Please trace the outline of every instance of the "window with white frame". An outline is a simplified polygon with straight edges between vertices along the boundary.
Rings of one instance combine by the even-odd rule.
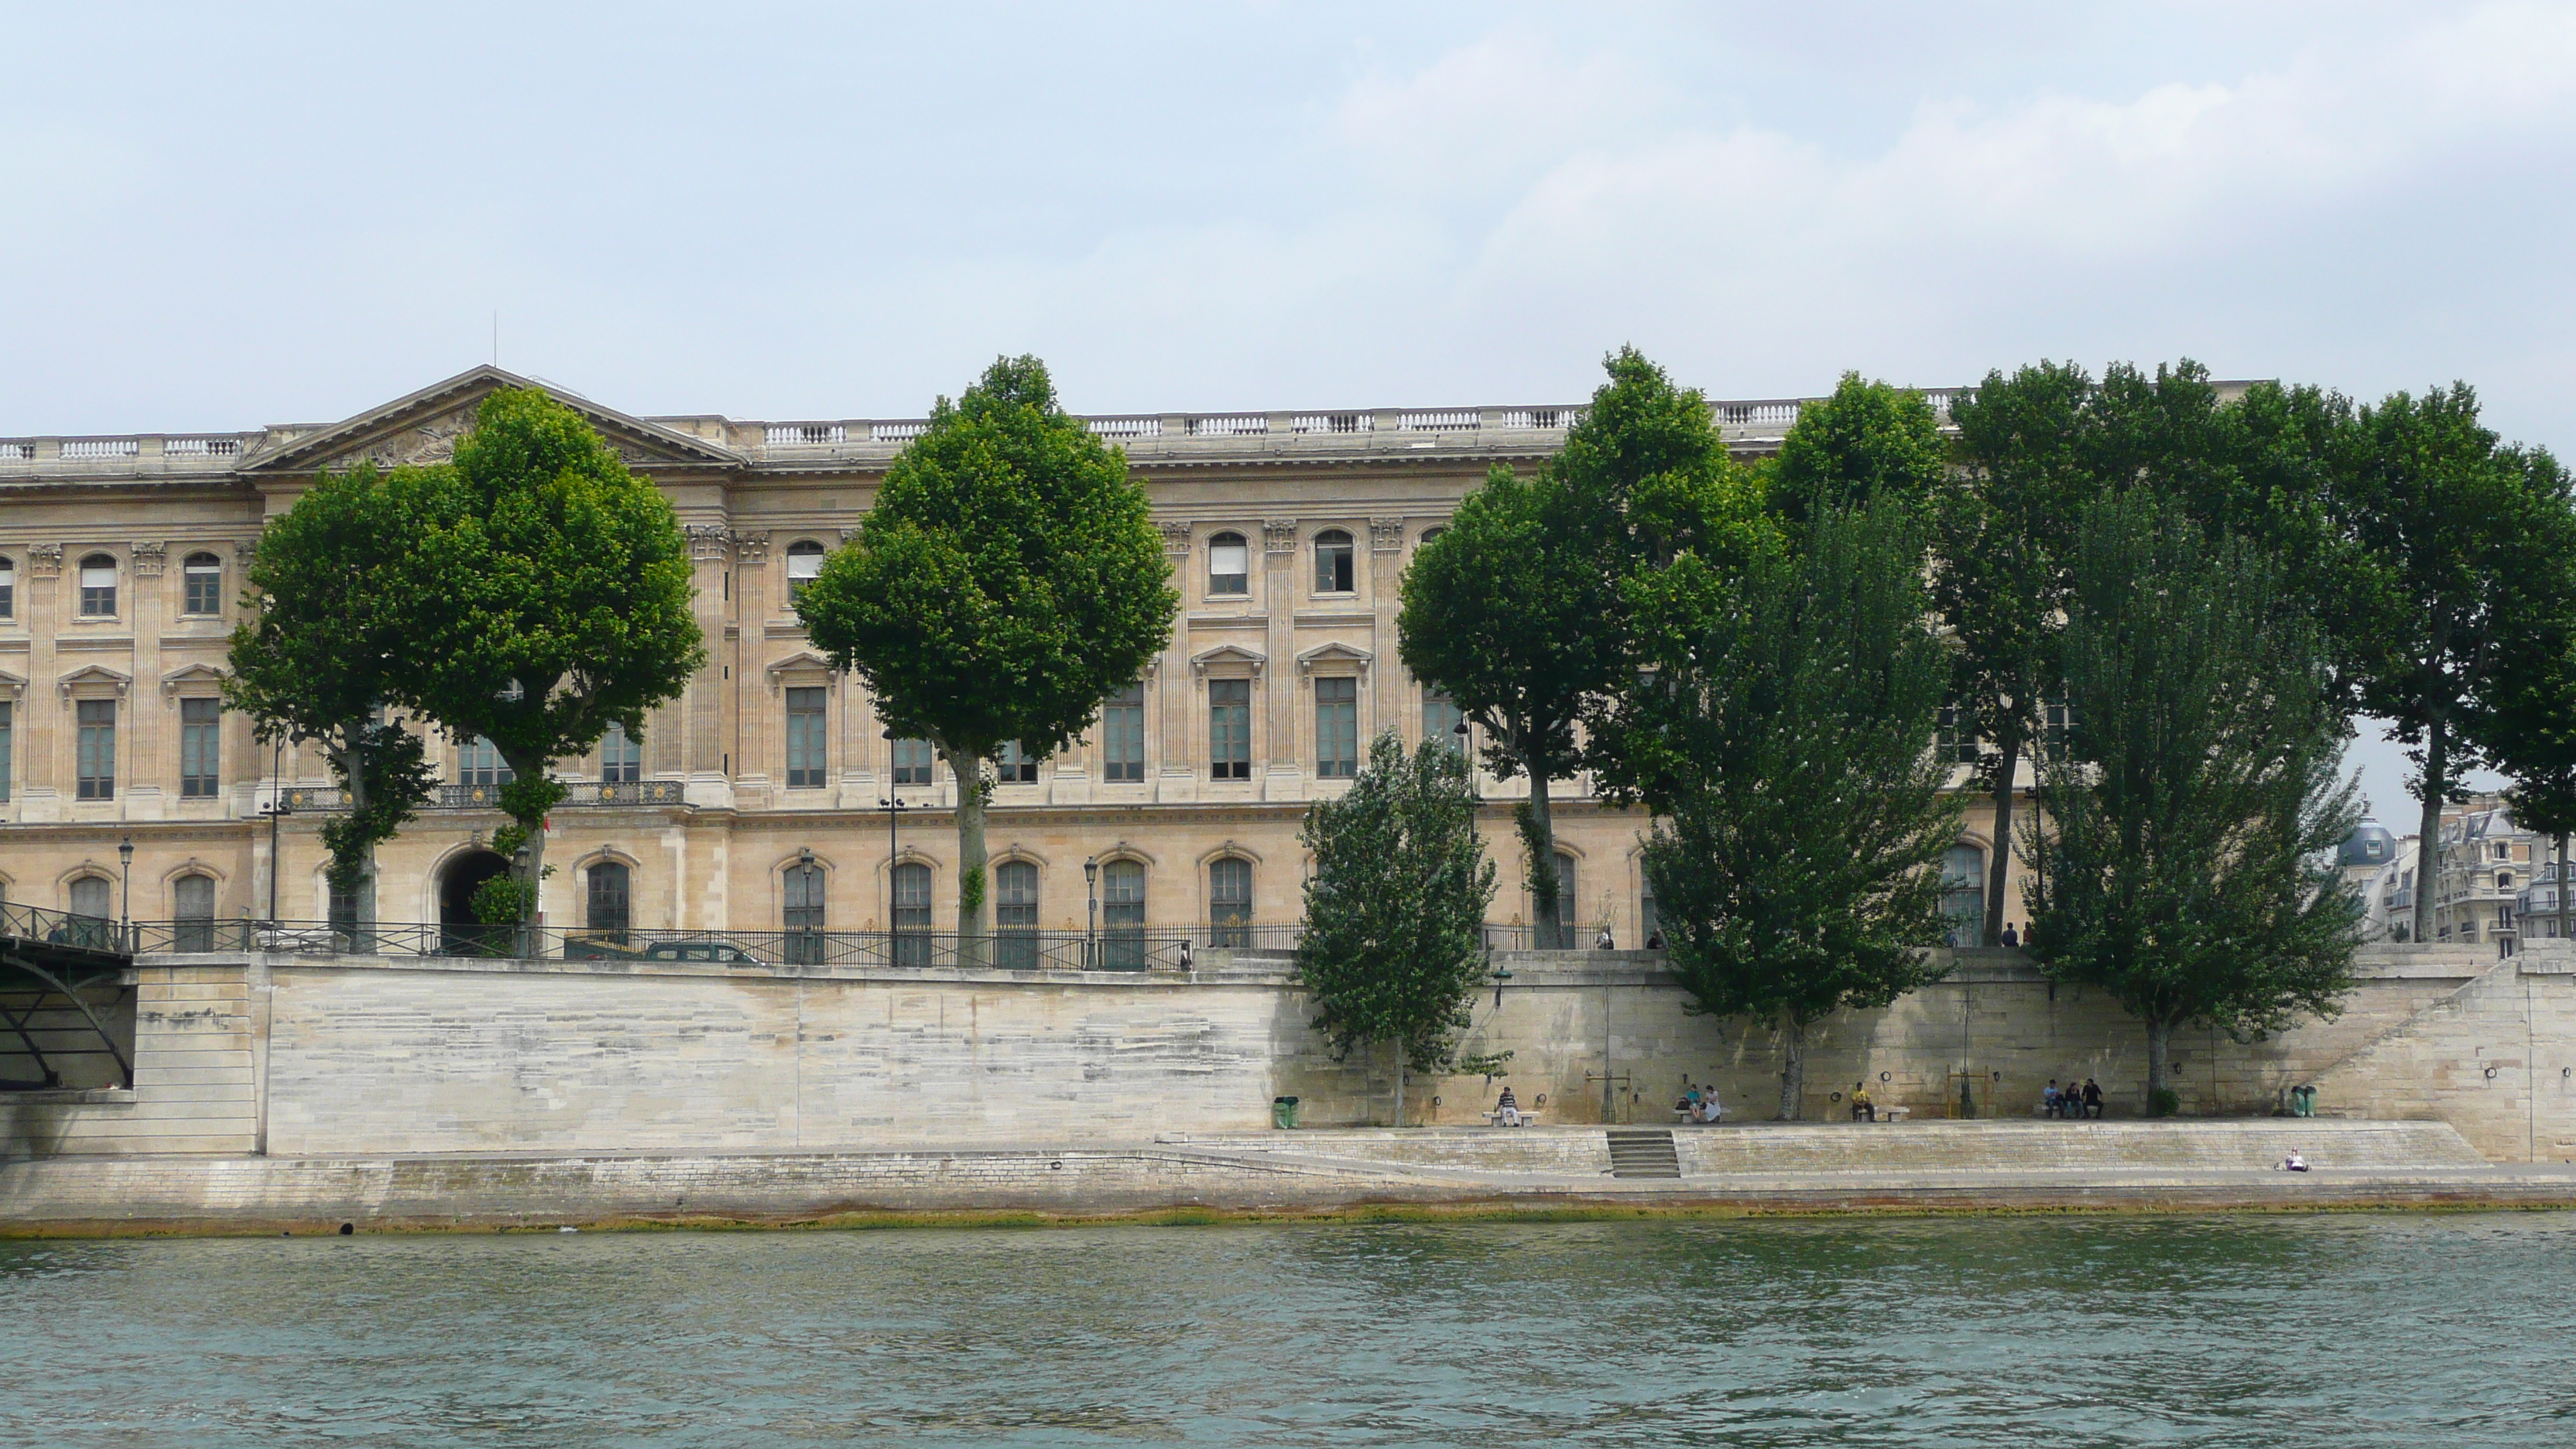
[[[791,606],[820,574],[827,551],[821,543],[811,540],[798,540],[787,547],[786,560],[789,600]]]
[[[14,561],[0,555],[0,619],[14,618],[14,601],[15,568]]]
[[[1209,541],[1207,593],[1212,596],[1241,596],[1248,593],[1248,548],[1245,537],[1240,533],[1225,532],[1214,535]]]
[[[199,552],[187,555],[182,564],[183,583],[182,612],[194,616],[213,616],[222,613],[222,564],[214,553]]]
[[[117,615],[118,568],[114,558],[104,554],[94,554],[84,558],[78,568],[79,612],[82,617],[103,618]]]

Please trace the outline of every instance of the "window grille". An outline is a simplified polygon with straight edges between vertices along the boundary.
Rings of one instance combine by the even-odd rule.
[[[209,875],[190,873],[173,882],[174,949],[183,952],[208,952],[214,950],[215,882]]]
[[[1463,749],[1467,739],[1458,732],[1463,719],[1462,712],[1453,700],[1437,689],[1426,689],[1423,695],[1421,744],[1425,746],[1438,745],[1454,749]]]
[[[496,787],[514,783],[515,773],[502,759],[496,745],[486,737],[477,736],[460,744],[457,759],[457,783],[466,786]]]
[[[818,964],[823,958],[821,933],[825,925],[825,873],[820,865],[800,864],[788,868],[784,875],[784,904],[782,925],[786,933],[786,959],[792,964]]]
[[[893,873],[894,897],[895,963],[900,966],[925,968],[931,961],[931,874],[928,866],[915,862],[896,865]]]
[[[788,547],[786,554],[787,575],[791,605],[819,575],[827,553],[822,544],[811,540],[799,540]]]

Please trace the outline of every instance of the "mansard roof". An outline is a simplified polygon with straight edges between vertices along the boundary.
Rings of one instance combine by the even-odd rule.
[[[242,463],[241,472],[258,475],[291,475],[348,468],[362,461],[385,467],[450,458],[457,438],[470,429],[482,398],[501,388],[539,388],[585,417],[631,466],[644,471],[734,469],[748,462],[742,453],[670,427],[607,408],[559,388],[488,365],[482,365],[341,422],[293,438]]]

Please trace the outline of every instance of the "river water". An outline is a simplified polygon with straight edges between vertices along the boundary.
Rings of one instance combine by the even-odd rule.
[[[2576,1444],[2576,1215],[1902,1219],[518,1235],[0,1243],[0,1444],[125,1446],[1312,1445],[2374,1445]]]

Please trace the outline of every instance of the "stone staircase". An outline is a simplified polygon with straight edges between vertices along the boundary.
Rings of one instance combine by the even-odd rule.
[[[1672,1131],[1668,1129],[1613,1129],[1605,1131],[1611,1162],[1611,1175],[1616,1178],[1679,1178],[1681,1171]]]

